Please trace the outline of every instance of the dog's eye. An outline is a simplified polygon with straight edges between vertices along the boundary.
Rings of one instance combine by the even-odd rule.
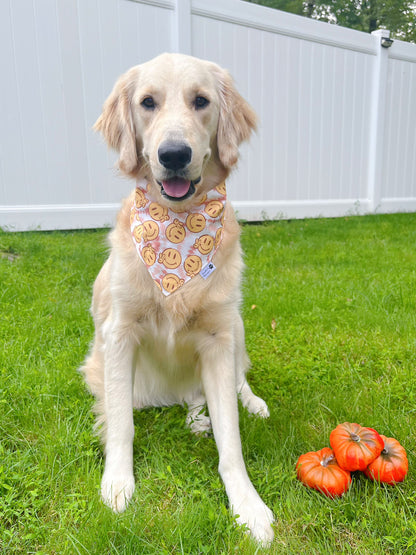
[[[141,106],[148,110],[154,110],[156,106],[153,97],[149,96],[143,99],[141,103]]]
[[[209,105],[210,101],[206,98],[202,96],[197,96],[195,99],[194,104],[196,109],[198,110],[203,109]]]

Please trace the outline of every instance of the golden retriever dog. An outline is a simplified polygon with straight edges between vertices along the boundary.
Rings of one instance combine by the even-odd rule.
[[[119,152],[119,170],[136,181],[136,188],[123,203],[115,228],[110,235],[111,251],[94,284],[92,310],[95,326],[95,336],[91,351],[82,368],[88,387],[96,398],[95,409],[105,448],[105,465],[101,488],[103,501],[116,512],[124,511],[135,489],[133,466],[133,408],[182,404],[188,408],[187,424],[194,433],[204,434],[212,428],[219,455],[219,471],[237,522],[248,527],[253,537],[263,544],[271,543],[273,515],[257,493],[248,476],[243,459],[239,429],[237,395],[248,411],[261,417],[269,415],[265,402],[253,394],[245,378],[249,362],[245,349],[244,330],[239,310],[242,263],[239,239],[240,230],[230,203],[226,199],[225,180],[238,159],[240,142],[248,139],[257,122],[254,112],[236,90],[230,75],[216,64],[179,54],[164,54],[146,63],[133,67],[118,79],[94,127],[101,132],[109,146]],[[203,411],[207,403],[209,416]]]

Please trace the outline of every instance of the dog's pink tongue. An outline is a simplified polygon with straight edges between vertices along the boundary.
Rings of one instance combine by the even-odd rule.
[[[180,198],[186,195],[189,190],[191,185],[191,181],[180,178],[174,178],[169,180],[162,182],[163,187],[167,195],[176,198]]]

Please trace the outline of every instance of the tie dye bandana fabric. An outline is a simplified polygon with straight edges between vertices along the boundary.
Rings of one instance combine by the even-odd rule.
[[[226,191],[225,182],[208,192],[197,206],[190,212],[176,212],[158,203],[156,199],[152,198],[150,186],[143,182],[137,184],[134,203],[131,210],[131,233],[138,253],[153,279],[166,297],[177,290],[191,279],[200,274],[205,280],[215,269],[212,259],[221,241],[222,235],[224,211],[226,200]]]

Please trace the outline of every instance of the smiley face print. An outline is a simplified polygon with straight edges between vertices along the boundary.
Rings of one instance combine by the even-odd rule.
[[[214,246],[217,247],[221,241],[222,237],[222,233],[223,229],[221,226],[217,231],[216,233]]]
[[[144,193],[141,189],[137,187],[135,191],[135,205],[137,209],[143,208],[147,205],[148,201]]]
[[[217,192],[224,196],[226,195],[226,186],[224,181],[223,183],[219,185],[215,188]]]
[[[166,268],[170,269],[174,269],[180,266],[182,259],[181,255],[177,249],[171,248],[167,248],[159,255],[158,262],[163,264]]]
[[[187,216],[186,221],[186,225],[189,230],[193,233],[199,233],[204,230],[204,229],[206,225],[206,220],[202,213],[192,213]]]
[[[201,258],[197,255],[189,255],[186,259],[184,263],[184,267],[185,271],[188,276],[193,277],[199,273],[201,271],[202,267],[202,262]]]
[[[152,202],[149,207],[149,213],[152,219],[162,222],[168,221],[170,219],[169,217],[168,210],[167,208],[162,206],[158,203],[156,202]]]
[[[197,239],[194,245],[194,248],[197,248],[201,254],[206,255],[210,253],[214,247],[214,239],[212,236],[208,235],[202,235],[201,237]]]
[[[184,224],[177,219],[174,219],[173,223],[169,225],[166,229],[166,236],[169,241],[176,244],[183,242],[186,236],[186,230]]]
[[[148,267],[153,265],[156,261],[157,255],[155,250],[151,245],[147,245],[142,249],[141,254],[143,259],[145,263]]]
[[[162,280],[162,286],[168,294],[173,292],[184,284],[184,280],[179,278],[177,275],[171,273],[167,273]]]
[[[222,212],[224,209],[224,205],[221,201],[217,200],[212,200],[206,205],[204,210],[209,216],[213,218],[217,218]]]
[[[142,239],[144,230],[143,224],[140,224],[134,228],[133,234],[135,239],[139,244]]]
[[[153,221],[149,220],[143,223],[143,240],[146,242],[151,241],[157,238],[159,234],[159,227],[157,223]]]

